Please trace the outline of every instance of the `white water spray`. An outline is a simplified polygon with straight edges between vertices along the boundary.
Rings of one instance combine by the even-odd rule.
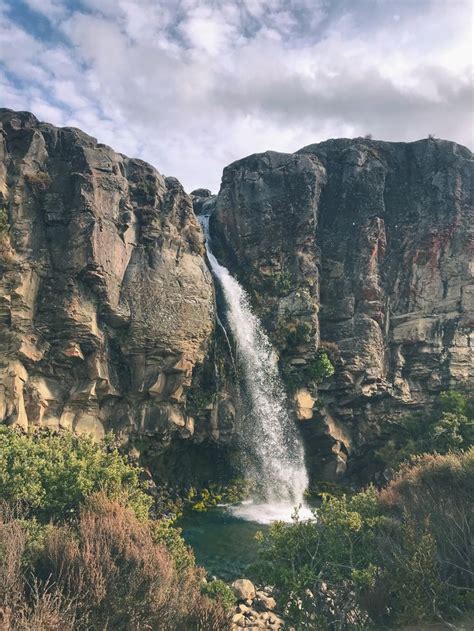
[[[239,434],[246,471],[257,483],[257,498],[232,508],[232,512],[242,518],[265,523],[275,520],[289,520],[296,506],[300,506],[299,517],[310,517],[311,513],[304,505],[304,492],[308,484],[308,479],[305,466],[303,445],[297,429],[288,414],[285,393],[279,374],[276,354],[258,319],[252,312],[248,296],[236,279],[217,260],[211,250],[209,240],[209,216],[201,216],[200,221],[205,234],[208,259],[212,270],[220,284],[226,304],[228,323],[236,344],[236,359],[242,371],[244,388],[248,405]]]

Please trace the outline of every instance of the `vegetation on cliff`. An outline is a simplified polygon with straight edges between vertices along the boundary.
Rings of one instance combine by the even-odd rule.
[[[441,393],[436,410],[428,419],[424,413],[403,416],[390,423],[383,431],[383,446],[375,452],[381,464],[386,467],[396,467],[402,462],[419,453],[432,453],[447,454],[450,450],[465,449],[474,444],[474,398],[468,397],[457,391],[449,391]]]
[[[8,217],[6,209],[2,207],[0,207],[0,242],[6,239],[8,235],[9,229]]]

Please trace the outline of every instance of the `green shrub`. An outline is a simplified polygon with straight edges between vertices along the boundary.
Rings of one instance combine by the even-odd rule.
[[[308,373],[310,378],[319,383],[333,375],[335,371],[334,367],[329,358],[328,354],[324,351],[318,353],[316,359],[311,362],[308,367]]]
[[[251,489],[251,481],[242,479],[235,479],[224,485],[212,484],[207,488],[203,488],[189,487],[182,499],[182,503],[183,507],[188,507],[195,511],[204,512],[220,504],[234,504],[239,502],[249,496]]]
[[[472,409],[473,401],[468,399],[465,395],[457,391],[445,391],[440,394],[440,403],[442,412],[449,412],[461,415],[467,415],[472,418],[474,410]]]
[[[291,274],[287,272],[276,272],[271,275],[261,277],[259,282],[257,281],[259,290],[272,295],[287,295],[293,288],[294,283]]]
[[[401,628],[408,624],[429,624],[436,621],[453,620],[461,614],[474,611],[474,551],[472,547],[472,533],[474,529],[474,448],[464,453],[426,454],[403,466],[393,481],[381,492],[372,488],[349,497],[323,496],[322,506],[317,509],[317,520],[301,521],[296,518],[292,524],[274,523],[265,534],[259,534],[260,548],[259,559],[253,569],[257,580],[273,585],[281,608],[288,612],[288,622],[298,629]]]
[[[63,433],[37,432],[26,434],[13,428],[0,425],[0,497],[10,503],[21,503],[29,517],[36,517],[43,522],[61,520],[75,514],[86,497],[98,491],[105,491],[110,498],[124,497],[127,503],[141,519],[147,518],[152,502],[139,479],[140,469],[131,465],[117,450],[95,442],[88,436],[79,437],[67,432]]]
[[[235,604],[235,597],[231,588],[223,581],[219,579],[216,579],[203,584],[201,591],[204,595],[220,603],[225,610],[231,610]]]
[[[275,281],[278,292],[284,294],[288,293],[292,290],[293,286],[293,282],[291,274],[287,272],[282,272],[276,276]]]
[[[384,466],[396,468],[404,461],[417,454],[424,453],[435,453],[445,454],[452,450],[467,449],[474,445],[474,401],[459,392],[451,391],[440,394],[439,409],[432,417],[427,419],[423,414],[405,416],[389,424],[386,430],[384,438],[385,444],[375,452]]]
[[[154,542],[160,544],[164,545],[170,554],[177,568],[180,570],[187,567],[191,567],[195,565],[194,555],[191,548],[188,546],[182,536],[182,530],[174,525],[174,519],[162,518],[152,522],[152,534]]]
[[[283,364],[282,369],[284,376],[284,382],[288,391],[293,392],[299,388],[307,386],[311,382],[315,384],[320,384],[326,379],[330,377],[335,373],[335,369],[328,355],[325,351],[319,351],[314,359],[305,365],[295,367],[290,364]]]
[[[207,391],[201,388],[194,388],[189,391],[188,397],[189,403],[197,412],[201,412],[214,402],[214,391]]]
[[[390,618],[398,627],[409,625],[415,621],[434,620],[440,609],[445,608],[448,601],[448,592],[441,578],[440,567],[437,557],[437,549],[435,540],[432,534],[421,527],[417,522],[410,518],[402,524],[399,537],[390,540],[390,550],[383,579],[385,584],[385,590],[391,597],[388,601],[391,614]]]
[[[348,623],[349,612],[361,624],[365,622],[367,614],[358,608],[357,597],[359,591],[365,589],[367,581],[377,570],[379,555],[375,540],[386,519],[380,510],[377,492],[371,488],[350,498],[325,496],[317,514],[317,521],[301,521],[296,517],[293,524],[275,522],[267,532],[259,537],[261,548],[258,562],[254,568],[257,578],[266,584],[277,585],[281,605],[287,607],[290,621],[302,629],[324,628],[324,624],[341,625]],[[318,618],[320,627],[314,626]]]
[[[321,500],[326,497],[335,497],[350,496],[354,494],[354,491],[349,487],[344,486],[338,483],[335,483],[322,480],[317,480],[312,482],[311,486],[305,491],[305,497],[315,500]]]
[[[461,448],[469,439],[469,430],[472,430],[473,424],[464,416],[449,412],[445,412],[437,422],[431,427],[430,437],[433,450],[442,453],[446,453],[451,450]]]

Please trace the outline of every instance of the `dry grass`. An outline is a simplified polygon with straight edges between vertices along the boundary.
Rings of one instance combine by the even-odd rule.
[[[24,175],[29,185],[41,192],[45,192],[51,184],[51,178],[49,174],[45,172],[37,172],[33,173],[28,173]]]
[[[12,619],[13,613],[18,607],[22,600],[23,585],[22,568],[22,560],[26,545],[26,535],[21,525],[15,518],[13,511],[6,505],[1,505],[0,511],[0,623]]]
[[[26,535],[18,521],[11,517],[3,520],[0,526],[3,543],[0,580],[2,600],[1,628],[8,631],[42,630],[46,631],[100,629],[136,631],[151,629],[159,631],[200,630],[218,631],[229,628],[228,618],[222,607],[201,594],[202,570],[192,567],[178,571],[168,551],[162,546],[154,543],[150,524],[138,521],[132,512],[120,504],[98,495],[85,506],[74,526],[49,528],[42,547],[33,564],[34,572],[30,580],[20,565],[25,548]]]
[[[396,513],[410,516],[420,524],[427,524],[436,541],[438,558],[441,564],[444,580],[455,589],[466,589],[470,590],[474,588],[474,548],[472,544],[474,537],[474,447],[464,453],[443,455],[435,454],[426,454],[417,457],[402,467],[395,478],[380,494],[382,503]]]

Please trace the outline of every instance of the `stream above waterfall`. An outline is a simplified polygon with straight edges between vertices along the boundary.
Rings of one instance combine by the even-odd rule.
[[[310,510],[305,506],[304,492],[308,485],[303,444],[297,428],[289,414],[285,391],[278,371],[278,357],[257,316],[253,313],[247,293],[226,267],[219,263],[212,251],[209,230],[209,215],[203,215],[199,218],[205,235],[207,255],[210,267],[224,298],[225,306],[225,323],[235,346],[235,359],[241,371],[241,394],[242,404],[239,413],[237,431],[242,471],[255,483],[255,490],[251,499],[229,509],[233,516],[259,523],[269,523],[274,520],[289,521],[296,506],[300,506],[301,517],[310,517]]]

